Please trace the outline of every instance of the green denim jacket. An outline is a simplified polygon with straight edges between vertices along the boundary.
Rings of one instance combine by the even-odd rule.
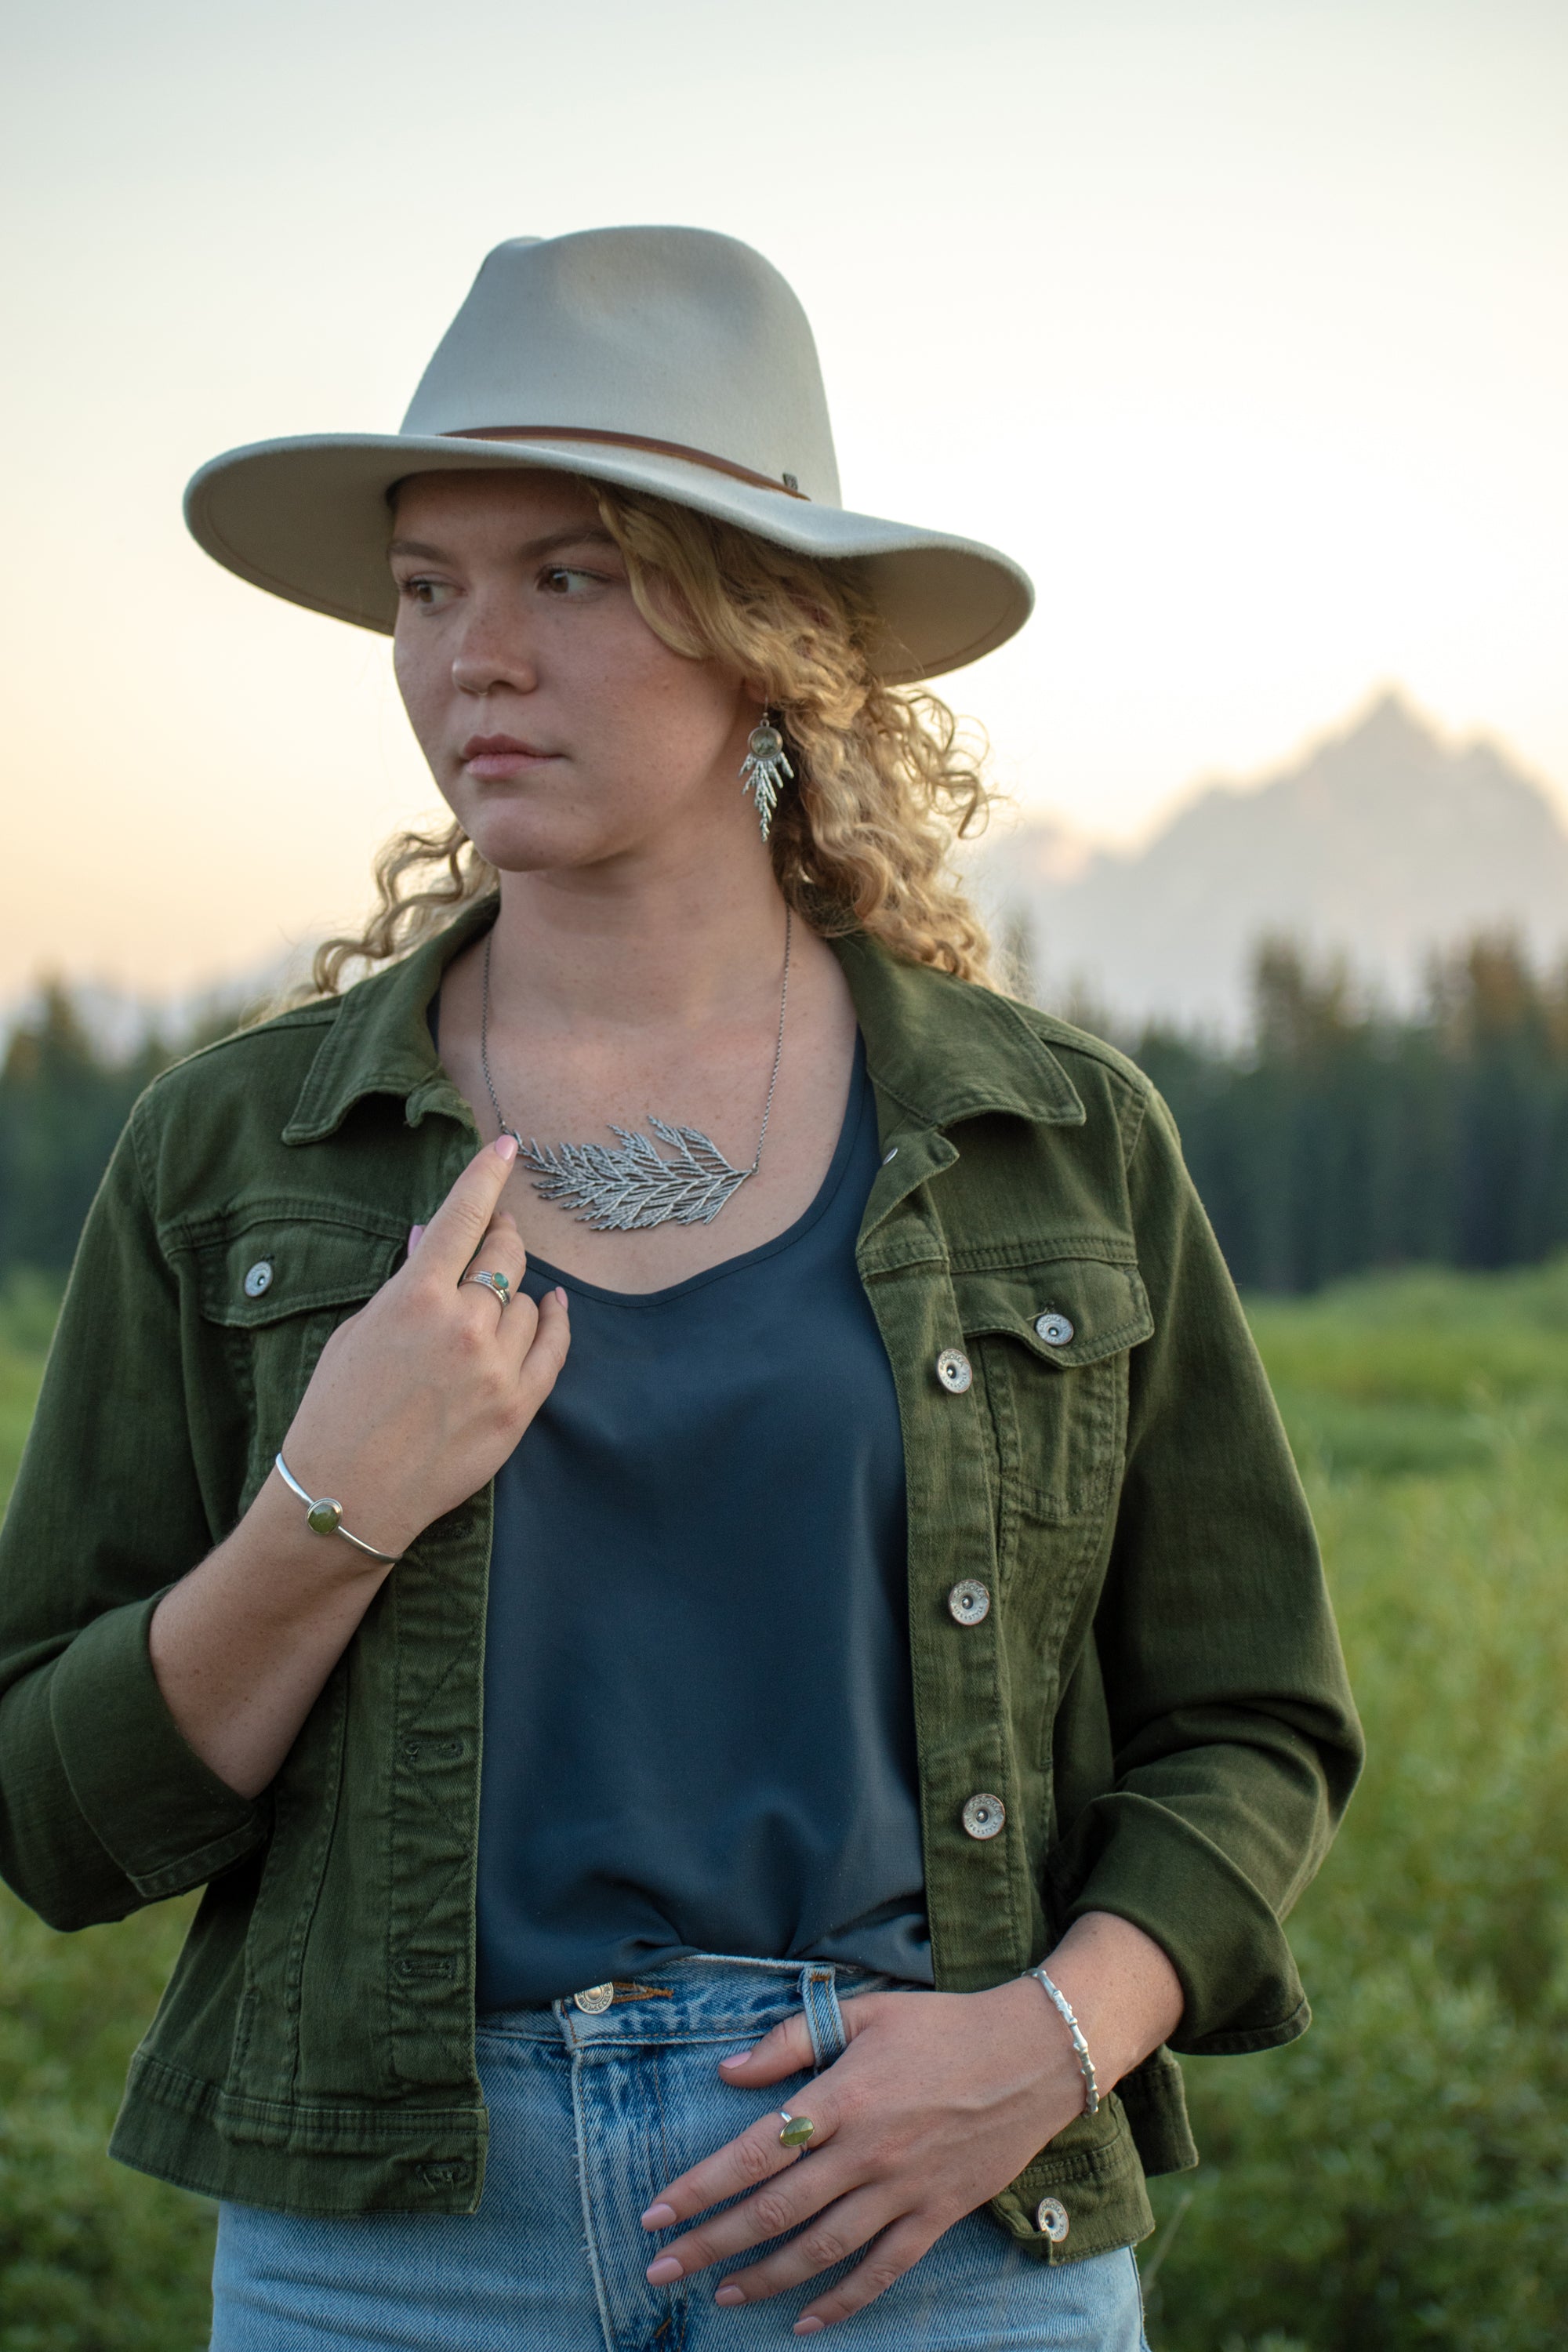
[[[384,1281],[477,1145],[469,1112],[437,1061],[425,1014],[446,961],[489,917],[480,905],[398,965],[204,1051],[156,1080],[134,1111],[86,1227],[0,1549],[0,1868],[46,1920],[68,1929],[205,1885],[186,1945],[132,2071],[112,2147],[129,2164],[209,2194],[300,2211],[473,2210],[481,2189],[487,2124],[474,2064],[475,1874],[490,1490],[435,1522],[380,1591],[270,1789],[255,1802],[233,1793],[184,1744],[150,1671],[147,1626],[159,1596],[234,1527],[263,1481],[328,1334]],[[985,989],[900,963],[858,935],[837,944],[866,1043],[885,1158],[867,1205],[857,1257],[897,1381],[908,1471],[910,1628],[929,1911],[938,1985],[980,1990],[1027,1969],[1079,1913],[1101,1908],[1135,1921],[1170,1954],[1186,1995],[1177,2048],[1200,2053],[1260,2051],[1299,2036],[1310,2014],[1279,1922],[1319,1864],[1359,1769],[1360,1739],[1307,1510],[1258,1360],[1159,1097],[1110,1047]],[[1130,2243],[1151,2226],[1142,2173],[1194,2163],[1176,2062],[1163,2050],[1042,2152],[993,2208],[1015,2237],[1054,2262]],[[1042,2238],[1034,2210],[1047,2191],[1068,2209],[1067,2239]],[[953,1393],[936,1369],[946,1349],[967,1357],[973,1382]],[[962,1580],[985,1586],[987,1613],[949,1607]]]

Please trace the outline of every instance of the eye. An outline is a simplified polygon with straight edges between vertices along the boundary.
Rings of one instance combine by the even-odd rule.
[[[427,609],[437,609],[447,601],[455,592],[450,583],[427,575],[412,575],[398,583],[400,598]]]
[[[603,576],[584,569],[551,564],[540,573],[540,585],[548,595],[563,600],[581,596],[604,584]]]

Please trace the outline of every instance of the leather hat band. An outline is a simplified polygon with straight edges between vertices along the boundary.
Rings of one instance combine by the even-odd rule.
[[[595,428],[532,426],[529,427],[497,426],[468,428],[445,434],[441,437],[515,442],[525,441],[575,442],[627,448],[671,457],[716,470],[754,487],[810,502],[791,476],[777,479],[710,453],[677,443]]]

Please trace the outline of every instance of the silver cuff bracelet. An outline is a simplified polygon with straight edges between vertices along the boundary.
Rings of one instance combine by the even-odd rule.
[[[318,1536],[338,1535],[362,1553],[380,1563],[390,1566],[398,1564],[402,1556],[387,1554],[351,1533],[342,1523],[342,1506],[334,1497],[313,1498],[291,1474],[280,1452],[275,1457],[275,1467],[288,1487],[306,1507],[307,1524]]]
[[[1095,2071],[1089,2049],[1071,2006],[1042,1966],[1029,1969],[1028,1974],[1037,1979],[1060,2016],[1068,2032],[1085,2086],[1084,2114],[1090,2118],[1097,2114],[1100,2104]]]

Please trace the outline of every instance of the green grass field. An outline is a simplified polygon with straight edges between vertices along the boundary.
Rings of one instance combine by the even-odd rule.
[[[1292,1925],[1317,2023],[1290,2051],[1186,2067],[1203,2169],[1154,2186],[1162,2227],[1142,2255],[1155,2352],[1545,2352],[1568,2341],[1568,1262],[1541,1271],[1487,1277],[1426,1273],[1356,1282],[1304,1302],[1258,1302],[1253,1317],[1314,1505],[1373,1756],[1343,1837]],[[100,2153],[126,2061],[179,1940],[183,1905],[69,1939],[54,1936],[0,1895],[0,2346],[13,2352],[193,2352],[205,2339],[210,2209],[110,2165]],[[0,1306],[0,1484],[8,1483],[23,1437],[53,1307],[48,1293],[14,1289]]]

